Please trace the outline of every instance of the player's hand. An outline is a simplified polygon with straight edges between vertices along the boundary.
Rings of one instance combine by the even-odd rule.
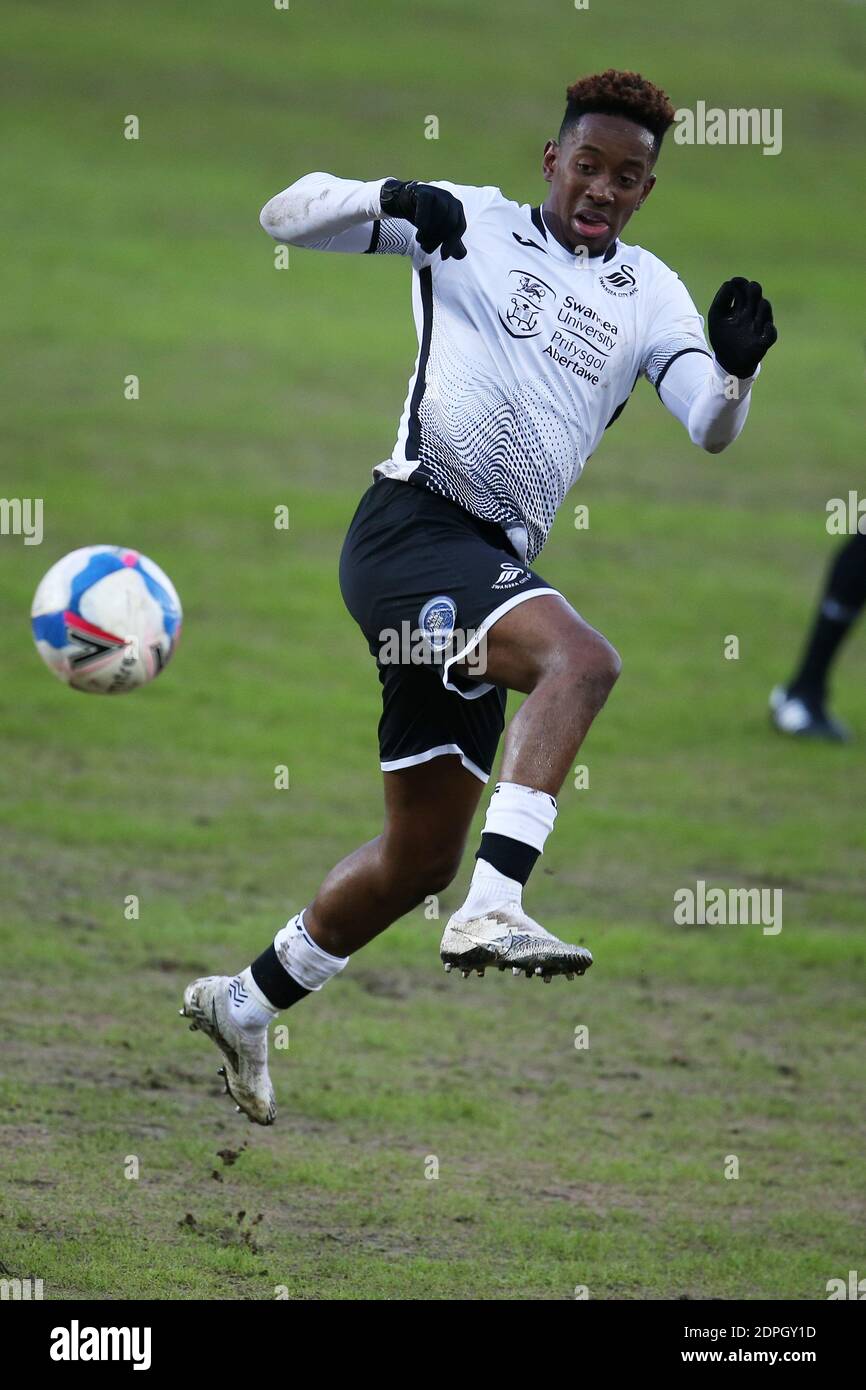
[[[708,313],[708,334],[716,359],[725,371],[741,379],[752,376],[762,358],[778,338],[770,303],[764,296],[759,282],[749,282],[740,276],[725,282],[716,294]]]
[[[390,178],[383,185],[380,196],[383,215],[405,218],[418,228],[417,242],[428,255],[441,246],[441,259],[463,259],[467,254],[461,238],[466,229],[466,220],[461,202],[446,190],[414,181],[404,183]]]

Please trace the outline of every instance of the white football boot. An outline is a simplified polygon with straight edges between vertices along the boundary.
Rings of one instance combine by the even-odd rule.
[[[246,1113],[250,1120],[261,1125],[273,1124],[276,1114],[276,1103],[267,1065],[267,1029],[247,1033],[231,1019],[228,1002],[228,989],[232,976],[202,977],[191,983],[184,992],[184,1006],[180,1014],[193,1020],[190,1026],[191,1031],[201,1030],[218,1046],[226,1061],[217,1073],[225,1079],[226,1092],[235,1100],[238,1111]]]
[[[457,967],[466,979],[473,969],[482,977],[487,966],[504,970],[511,966],[513,975],[540,976],[547,982],[555,975],[564,975],[569,979],[582,974],[594,963],[589,949],[560,941],[527,915],[520,904],[515,901],[473,917],[463,918],[454,913],[446,926],[440,946],[440,954],[447,972]]]

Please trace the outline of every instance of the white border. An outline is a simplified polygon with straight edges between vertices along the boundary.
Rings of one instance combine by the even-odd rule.
[[[421,753],[408,756],[404,758],[380,763],[381,771],[391,772],[428,762],[440,756],[453,754],[459,756],[464,767],[481,780],[485,785],[489,780],[490,774],[486,773],[466,756],[457,744],[447,744],[438,746]]]
[[[539,587],[514,595],[493,611],[485,618],[473,637],[461,651],[448,659],[443,665],[442,678],[445,688],[468,700],[479,698],[496,687],[491,683],[485,683],[474,686],[469,690],[463,690],[448,681],[448,672],[452,665],[463,660],[480,642],[489,629],[506,613],[523,602],[538,596],[552,594],[563,597],[558,590],[548,587]]]

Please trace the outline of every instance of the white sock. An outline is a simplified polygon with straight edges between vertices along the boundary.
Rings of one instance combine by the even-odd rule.
[[[541,854],[548,836],[553,827],[557,812],[556,800],[549,794],[517,783],[497,783],[488,808],[480,849],[466,901],[460,911],[461,917],[474,916],[510,902],[522,905],[523,882],[507,875],[482,857],[484,852],[484,835],[493,834],[513,840]]]
[[[258,987],[249,966],[230,981],[228,989],[229,1013],[233,1021],[243,1030],[252,1032],[264,1030],[278,1012],[269,1002]]]
[[[308,934],[304,925],[303,912],[296,915],[277,934],[274,940],[274,948],[281,964],[288,974],[303,988],[310,991],[318,991],[331,978],[345,968],[349,958],[339,958],[323,950]]]
[[[501,782],[496,785],[488,809],[483,833],[498,834],[525,843],[541,853],[554,824],[557,812],[556,800],[549,794],[520,784]]]
[[[475,917],[508,903],[516,902],[522,905],[522,894],[523,886],[519,881],[511,879],[502,874],[492,865],[481,859],[477,859],[470,884],[467,898],[460,911],[460,917]]]

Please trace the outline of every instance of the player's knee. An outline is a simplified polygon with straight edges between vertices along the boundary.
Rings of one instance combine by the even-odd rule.
[[[563,644],[557,654],[557,662],[560,672],[584,699],[588,698],[599,708],[603,705],[619,676],[622,664],[619,654],[610,642],[601,634],[594,631],[582,632],[571,642]]]
[[[622,664],[618,651],[601,634],[597,634],[598,639],[587,667],[587,680],[597,702],[599,708],[603,705],[620,675]]]
[[[622,661],[618,652],[609,641],[599,634],[601,646],[597,659],[598,663],[597,671],[599,680],[605,691],[605,695],[610,692],[618,679],[622,668]]]

